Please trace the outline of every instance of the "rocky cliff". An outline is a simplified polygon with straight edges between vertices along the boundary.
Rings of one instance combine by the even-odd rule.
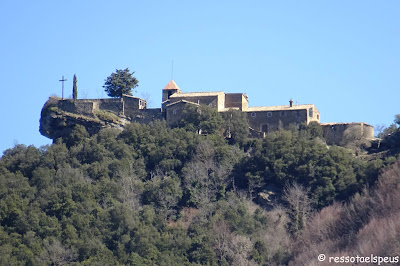
[[[95,134],[104,128],[117,128],[121,129],[130,121],[124,117],[120,117],[112,113],[101,110],[98,110],[89,115],[84,115],[65,111],[59,108],[58,104],[61,99],[54,97],[50,97],[43,107],[41,113],[39,132],[44,136],[54,140],[58,138],[68,136],[72,131],[76,125],[81,125],[85,127],[89,134]]]

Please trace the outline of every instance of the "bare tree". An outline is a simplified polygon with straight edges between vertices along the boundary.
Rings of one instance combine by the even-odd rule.
[[[121,196],[124,203],[128,205],[131,210],[133,210],[137,211],[141,209],[140,198],[143,191],[143,184],[135,174],[130,170],[125,170],[119,170],[117,174],[120,178],[120,183],[122,188],[121,192]]]
[[[77,254],[71,250],[62,245],[60,241],[57,239],[45,239],[44,242],[44,249],[40,255],[39,257],[39,261],[45,264],[50,265],[69,265],[77,260]]]
[[[306,226],[307,220],[311,212],[311,201],[308,196],[308,191],[300,185],[296,183],[291,184],[293,185],[287,186],[284,190],[284,199],[287,205],[287,212],[289,216],[291,221],[289,224],[289,228],[292,233],[296,234],[300,231]]]
[[[197,146],[196,153],[192,160],[187,164],[183,170],[184,174],[184,184],[185,188],[193,192],[192,196],[194,201],[201,205],[206,204],[211,201],[214,201],[221,187],[226,186],[228,182],[229,170],[227,167],[218,163],[215,158],[215,152],[212,144],[208,141],[203,141]]]
[[[148,92],[143,92],[142,91],[141,96],[146,102],[146,106],[150,106],[152,102],[151,98],[150,100],[151,96]]]
[[[166,219],[172,214],[176,212],[175,208],[182,196],[181,180],[176,177],[171,176],[164,172],[160,169],[155,169],[157,170],[151,172],[151,176],[150,180],[146,182],[145,187],[144,201],[153,204],[154,208],[156,209],[157,213],[164,216],[164,219]]]
[[[229,265],[247,266],[258,265],[254,261],[250,259],[250,253],[252,250],[253,245],[249,237],[241,235],[237,235],[230,230],[228,223],[224,221],[221,221],[214,224],[213,229],[213,237],[214,243],[213,248],[220,262],[225,263],[229,263]]]

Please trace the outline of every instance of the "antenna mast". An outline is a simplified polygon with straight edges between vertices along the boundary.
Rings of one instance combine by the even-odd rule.
[[[173,80],[173,61],[172,59],[172,63],[171,74],[171,80]]]

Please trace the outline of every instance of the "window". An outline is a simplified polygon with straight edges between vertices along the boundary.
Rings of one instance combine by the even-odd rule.
[[[263,124],[261,128],[261,131],[266,133],[267,131],[268,133],[268,125],[267,124]]]
[[[267,117],[272,117],[272,112],[267,112]]]
[[[280,115],[282,116],[286,116],[286,111],[281,111]]]
[[[301,115],[301,113],[298,109],[296,112],[296,117],[300,117]]]
[[[176,109],[173,109],[172,113],[174,114],[172,115],[176,115],[177,113]]]
[[[252,112],[251,115],[251,117],[256,117],[256,113]]]
[[[313,117],[313,108],[309,108],[309,117]]]
[[[318,114],[317,117],[318,121],[320,118],[320,116]]]

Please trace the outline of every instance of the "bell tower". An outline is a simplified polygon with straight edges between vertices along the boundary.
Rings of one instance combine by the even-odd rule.
[[[162,91],[162,101],[163,103],[168,100],[169,100],[170,96],[176,93],[181,93],[181,91],[177,85],[174,81],[175,80],[171,80],[164,88]]]

